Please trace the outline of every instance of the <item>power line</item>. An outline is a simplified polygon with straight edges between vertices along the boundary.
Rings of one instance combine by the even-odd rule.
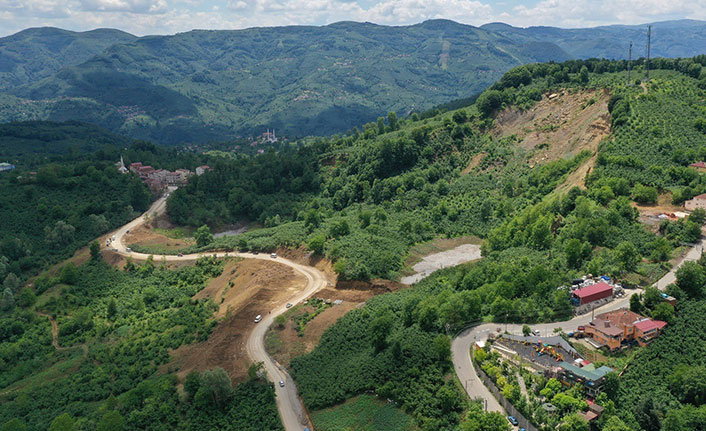
[[[627,68],[627,85],[630,86],[631,84],[630,77],[631,69],[632,53],[632,49],[633,43],[634,42],[630,41],[629,46],[629,56]]]
[[[647,38],[648,36],[647,47],[647,53],[646,72],[646,81],[649,81],[650,64],[651,42],[651,25],[648,26],[648,31]]]

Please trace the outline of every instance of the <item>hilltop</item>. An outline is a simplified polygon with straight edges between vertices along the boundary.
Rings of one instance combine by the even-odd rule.
[[[330,135],[345,131],[392,111],[401,116],[481,92],[508,70],[521,64],[593,57],[626,58],[628,40],[635,40],[634,58],[645,54],[638,47],[644,38],[644,26],[614,26],[572,30],[547,27],[516,28],[499,23],[476,27],[445,20],[433,20],[414,25],[391,27],[368,23],[342,22],[320,27],[298,26],[222,31],[197,30],[170,36],[148,36],[140,38],[98,30],[98,34],[121,39],[86,50],[83,57],[69,54],[92,32],[65,34],[59,29],[32,29],[0,40],[0,46],[14,47],[14,51],[30,43],[39,69],[30,75],[16,60],[8,61],[0,50],[0,62],[10,84],[0,96],[0,121],[37,120],[77,120],[90,122],[131,137],[169,144],[188,142],[222,141],[275,128],[281,136]],[[659,23],[654,26],[653,56],[692,56],[706,51],[706,23],[695,21]],[[46,46],[55,41],[74,41],[57,53],[47,52]],[[38,32],[47,34],[44,38],[28,37]]]

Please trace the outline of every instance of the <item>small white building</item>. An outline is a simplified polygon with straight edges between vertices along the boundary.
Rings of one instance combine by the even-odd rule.
[[[0,163],[0,172],[9,171],[15,169],[15,165],[10,164],[10,163],[9,163],[4,162]]]
[[[694,198],[685,202],[685,206],[686,210],[690,210],[690,211],[695,209],[700,208],[706,209],[706,193],[694,197]]]

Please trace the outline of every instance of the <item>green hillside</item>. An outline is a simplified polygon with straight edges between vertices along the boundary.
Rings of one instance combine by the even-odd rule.
[[[133,41],[136,37],[122,31],[113,29],[100,29],[84,32],[74,32],[55,28],[46,27],[27,29],[7,37],[0,38],[0,91],[6,91],[47,77],[57,72],[64,67],[77,65],[100,53],[107,48],[115,44]]]
[[[236,238],[219,239],[206,247],[266,250],[303,245],[332,259],[340,278],[396,278],[410,246],[433,238],[473,234],[483,238],[483,260],[438,272],[409,289],[372,298],[328,329],[314,351],[292,360],[292,372],[305,403],[314,411],[327,409],[369,390],[394,401],[424,430],[478,429],[479,414],[464,415],[468,406],[460,389],[448,381],[452,373],[446,334],[474,320],[523,322],[556,320],[571,316],[567,292],[555,288],[585,273],[606,274],[623,282],[646,285],[665,273],[675,248],[699,239],[702,213],[678,222],[665,222],[657,229],[647,229],[630,201],[655,202],[659,193],[705,193],[706,181],[687,165],[701,159],[706,143],[700,119],[706,83],[701,72],[703,59],[689,60],[655,60],[652,80],[644,86],[626,84],[625,62],[571,61],[557,65],[530,65],[514,69],[479,97],[475,105],[424,120],[397,121],[396,116],[350,136],[316,140],[291,152],[232,162],[231,167],[206,174],[173,194],[167,208],[175,220],[196,225],[243,218],[258,219],[270,228],[253,230]],[[594,90],[608,91],[611,133],[595,150],[561,155],[555,160],[534,165],[534,159],[544,148],[523,149],[516,134],[503,138],[489,132],[500,122],[496,112],[510,106],[532,107],[552,92],[576,93]],[[588,166],[584,187],[563,187],[577,168]],[[634,420],[615,409],[615,399],[601,398],[600,403],[610,409],[603,420],[616,415],[633,425]],[[658,149],[668,142],[670,151],[661,156]],[[587,109],[596,99],[588,99],[579,109]],[[259,167],[258,184],[249,181]],[[297,189],[305,177],[311,185]],[[468,164],[482,153],[481,162]],[[657,312],[645,305],[645,313]],[[569,418],[573,409],[562,411]],[[685,301],[689,297],[674,291]]]
[[[3,120],[34,114],[40,118],[63,119],[68,109],[82,111],[70,114],[135,137],[152,139],[166,143],[213,139],[272,128],[284,135],[330,134],[373,120],[381,113],[394,110],[404,114],[413,109],[421,109],[478,92],[497,79],[509,68],[526,62],[567,59],[565,53],[549,44],[542,50],[500,37],[480,29],[447,21],[431,21],[405,28],[348,22],[321,27],[287,27],[230,31],[194,31],[173,36],[144,37],[130,43],[113,46],[100,55],[79,66],[67,68],[50,78],[11,92],[17,96],[34,100],[52,100],[33,114],[17,101],[2,110]]]

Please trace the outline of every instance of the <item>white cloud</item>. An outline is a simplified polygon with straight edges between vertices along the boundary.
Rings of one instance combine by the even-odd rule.
[[[206,29],[234,29],[258,26],[271,26],[300,24],[317,25],[345,20],[366,21],[391,25],[401,25],[417,23],[427,19],[445,18],[472,25],[479,25],[493,21],[503,21],[515,26],[547,25],[565,27],[581,27],[619,23],[632,24],[679,18],[706,19],[706,1],[697,0],[541,0],[533,6],[493,0],[204,0],[0,0],[0,36],[10,34],[30,26],[48,25],[77,30],[86,30],[97,27],[115,27],[138,35],[177,33],[197,28]]]
[[[150,14],[155,13],[163,13],[168,10],[168,6],[165,0],[80,0],[81,10],[92,12],[104,12],[108,11],[113,12],[146,13]]]

